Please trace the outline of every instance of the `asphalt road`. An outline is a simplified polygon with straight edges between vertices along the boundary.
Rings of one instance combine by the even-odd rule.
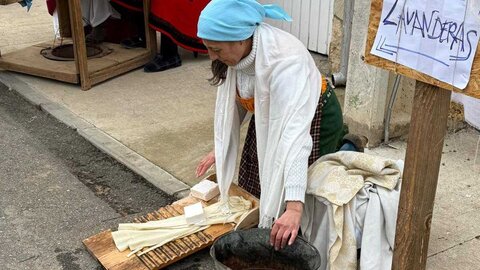
[[[117,162],[97,149],[75,132],[24,100],[11,90],[0,83],[0,268],[8,270],[13,269],[40,269],[50,270],[103,269],[88,253],[81,241],[86,238],[109,228],[114,229],[118,223],[131,221],[135,216],[141,215],[172,202],[173,198],[165,194],[121,164]],[[214,269],[207,251],[203,251],[169,268],[173,270],[188,269]]]

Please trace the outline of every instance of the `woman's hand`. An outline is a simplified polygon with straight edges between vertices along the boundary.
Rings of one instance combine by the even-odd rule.
[[[283,248],[288,244],[289,245],[293,244],[298,234],[298,231],[300,227],[301,218],[303,211],[303,203],[299,201],[289,201],[286,206],[286,210],[279,219],[276,220],[271,231],[270,240],[270,244],[275,247],[275,251]]]
[[[200,177],[204,175],[212,166],[215,162],[215,151],[212,151],[206,155],[200,162],[196,169],[196,177]]]

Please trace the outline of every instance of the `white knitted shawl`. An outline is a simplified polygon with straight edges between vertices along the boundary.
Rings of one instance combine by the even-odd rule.
[[[320,84],[321,76],[309,52],[301,42],[290,34],[267,24],[263,23],[257,27],[258,43],[255,68],[256,79],[255,88],[255,114],[258,158],[261,189],[260,208],[260,227],[271,227],[274,220],[280,216],[284,208],[284,178],[288,173],[292,164],[302,147],[312,147],[312,140],[310,134],[310,126],[316,110],[320,94]],[[217,175],[221,193],[222,200],[226,200],[234,176],[239,146],[240,123],[238,109],[235,101],[236,95],[236,70],[229,67],[225,83],[218,88],[214,123],[216,166]]]

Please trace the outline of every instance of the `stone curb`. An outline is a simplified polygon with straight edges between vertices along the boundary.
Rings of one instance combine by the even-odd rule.
[[[60,105],[56,103],[48,102],[50,103],[44,103],[40,104],[40,108],[64,124],[73,129],[78,131],[79,130],[87,129],[91,128],[95,128],[95,126],[69,110],[64,106]]]
[[[114,138],[107,134],[79,116],[75,114],[62,105],[52,101],[46,97],[40,92],[26,83],[19,79],[12,73],[4,71],[0,71],[0,81],[11,89],[15,91],[31,103],[52,116],[69,127],[77,131],[79,135],[86,139],[96,147],[144,178],[149,182],[166,193],[180,199],[188,195],[190,187],[161,168],[146,159]]]
[[[97,128],[90,128],[86,129],[82,129],[78,130],[78,133],[98,148],[114,158],[146,179],[161,190],[171,195],[175,196],[182,192],[182,191],[189,190],[190,187],[184,183],[178,180],[167,172],[155,165],[110,136]]]
[[[12,90],[16,91],[19,94],[23,97],[29,102],[36,106],[40,107],[40,104],[50,103],[50,100],[46,98],[43,94],[38,91],[34,89],[29,85],[23,81],[22,81],[16,77],[11,73],[6,71],[0,71],[0,81]]]

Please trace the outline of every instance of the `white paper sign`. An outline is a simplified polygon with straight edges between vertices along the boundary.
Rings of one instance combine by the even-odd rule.
[[[441,81],[462,89],[466,87],[469,81],[473,62],[480,34],[480,0],[384,0],[380,24],[371,53],[378,56],[403,65],[431,76]]]

